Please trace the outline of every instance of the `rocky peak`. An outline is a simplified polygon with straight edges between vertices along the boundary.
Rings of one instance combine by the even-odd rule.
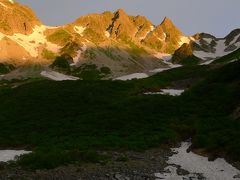
[[[172,54],[175,50],[179,48],[180,45],[182,40],[181,40],[184,35],[174,24],[168,17],[165,17],[161,24],[155,27],[155,29],[144,39],[143,43],[147,46],[156,50],[159,52]]]
[[[199,62],[200,60],[199,58],[195,57],[193,53],[193,49],[191,44],[184,43],[179,49],[177,49],[173,55],[172,60],[173,63],[188,64],[194,64]]]
[[[168,17],[164,17],[163,21],[162,21],[161,25],[173,25],[173,24],[172,20]]]
[[[113,14],[115,14],[115,18],[123,17],[124,16],[128,16],[124,10],[123,9],[119,9]]]
[[[29,34],[33,32],[32,31],[35,25],[41,25],[41,23],[37,17],[35,15],[31,9],[26,6],[20,4],[11,0],[0,0],[0,32],[5,33],[3,34],[11,35],[15,33]]]
[[[130,16],[127,15],[123,9],[119,9],[114,13],[114,17],[112,19],[112,24],[108,27],[108,31],[110,32],[112,38],[126,39],[128,37],[134,37],[134,36],[137,31],[137,29],[132,20]]]
[[[166,17],[165,17],[161,24],[160,25],[160,26],[166,34],[170,34],[174,33],[175,36],[179,35],[177,36],[183,35],[183,34],[175,25],[170,18]]]
[[[73,24],[73,25],[85,27],[83,28],[91,28],[93,30],[97,31],[102,30],[100,31],[106,30],[106,27],[110,24],[113,17],[113,13],[107,11],[101,14],[89,14],[85,16],[82,16],[76,20]]]
[[[190,44],[184,43],[180,48],[176,50],[175,54],[180,53],[178,54],[183,54],[188,56],[193,55],[193,50]]]

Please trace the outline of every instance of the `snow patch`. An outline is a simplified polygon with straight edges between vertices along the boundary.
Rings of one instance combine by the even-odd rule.
[[[0,32],[0,40],[2,40],[5,36],[5,35]]]
[[[5,8],[10,8],[8,7],[4,4],[1,2],[0,1],[0,5],[4,7]]]
[[[0,5],[4,7],[5,8],[11,8],[9,7],[3,3],[1,2],[0,1]],[[12,0],[7,0],[11,3],[14,4],[14,1]]]
[[[157,39],[160,41],[166,41],[166,38],[167,36],[165,32],[163,32],[163,38],[158,37]]]
[[[201,65],[208,65],[212,63],[212,62],[216,60],[214,59],[212,60],[206,61],[200,64]]]
[[[136,73],[132,74],[124,76],[119,77],[114,80],[122,80],[123,81],[135,79],[141,79],[149,77],[146,73]]]
[[[191,40],[191,38],[185,36],[181,36],[180,39],[180,41],[178,42],[180,46],[181,46],[186,43],[189,44]]]
[[[86,51],[87,49],[87,45],[85,44],[83,44],[82,51]]]
[[[232,60],[228,63],[232,63],[238,61],[240,59],[235,59],[233,60]]]
[[[159,68],[148,71],[151,73],[158,73],[171,69],[170,67],[166,68]]]
[[[46,70],[48,71],[42,71],[41,74],[42,76],[50,79],[56,81],[72,80],[76,80],[80,79],[78,77],[70,76],[54,71],[50,70]]]
[[[150,26],[150,30],[153,31],[154,31],[155,27],[154,26]]]
[[[13,160],[15,160],[16,157],[19,156],[26,154],[32,153],[31,151],[19,150],[0,150],[0,162],[7,162]]]
[[[80,26],[74,26],[74,28],[75,32],[76,32],[82,36],[84,35],[82,33],[85,31],[86,27]]]
[[[165,41],[165,39],[163,38],[156,38],[160,41]]]
[[[180,96],[185,90],[170,89],[161,89],[161,91],[159,92],[147,92],[143,94],[148,95],[159,95],[157,94],[163,95],[178,96]]]
[[[33,57],[37,57],[39,52],[39,47],[44,44],[48,47],[46,48],[56,53],[58,52],[60,48],[58,45],[51,43],[46,40],[46,35],[45,37],[44,32],[47,28],[48,30],[48,26],[40,25],[42,26],[35,26],[32,34],[28,35],[17,33],[16,33],[11,36],[0,34],[0,39],[3,39],[1,38],[6,37],[17,43],[21,46]]]
[[[209,44],[211,44],[211,43],[213,39],[209,38],[203,38],[203,40]]]
[[[193,41],[197,40],[193,37],[190,37],[188,38],[192,41]]]
[[[170,89],[161,89],[161,91],[162,91],[164,95],[178,96],[180,96],[185,90]]]
[[[224,159],[220,158],[210,162],[207,157],[203,157],[199,155],[192,153],[194,152],[187,153],[187,149],[191,146],[191,142],[183,142],[179,148],[174,148],[171,150],[177,154],[172,155],[167,162],[169,165],[165,170],[166,172],[162,173],[157,173],[154,175],[158,178],[162,178],[166,180],[177,179],[175,180],[186,179],[191,176],[193,180],[198,180],[197,176],[200,175],[205,179],[214,180],[234,180],[240,179],[240,178],[236,178],[240,173],[240,171],[232,166],[231,164],[227,163]],[[181,168],[189,172],[190,172],[190,174],[185,176],[181,176],[176,173],[176,165],[182,166],[181,167]],[[167,172],[167,170],[171,171]]]
[[[107,31],[105,31],[105,35],[108,39],[110,37],[110,33]]]
[[[167,36],[166,33],[163,33],[164,37],[165,40]]]
[[[87,50],[87,48],[86,44],[82,44],[84,45],[80,48],[82,49],[77,51],[77,55],[73,58],[74,63],[71,65],[75,65],[79,60],[81,56],[81,54]]]
[[[183,65],[178,64],[166,63],[170,66],[165,68],[159,68],[148,71],[151,73],[158,73],[168,70],[180,67]]]
[[[157,57],[155,58],[162,59],[164,63],[168,65],[169,66],[164,68],[160,68],[154,69],[149,71],[149,73],[157,73],[165,71],[171,69],[180,67],[183,65],[177,64],[173,64],[170,62],[168,62],[172,59],[172,55],[170,54],[160,53],[158,53],[153,56]]]
[[[82,52],[83,51],[79,50],[78,49],[77,54],[73,59],[75,65],[76,61],[77,63],[78,61],[81,56]]]
[[[143,36],[138,39],[142,40],[145,39],[153,30],[154,32],[155,27],[154,26],[150,26],[150,31],[149,31]]]
[[[238,35],[231,41],[229,45],[231,45],[237,43],[236,41],[240,38],[240,34]]]
[[[172,56],[171,54],[162,53],[158,53],[153,55],[155,56],[155,57],[159,59],[163,59],[161,60],[167,61],[171,60]]]
[[[169,166],[165,168],[163,173],[156,173],[154,174],[157,179],[155,180],[163,180],[161,179],[168,180],[199,180],[198,175],[196,174],[182,175],[178,175],[177,170],[177,168],[173,166]]]

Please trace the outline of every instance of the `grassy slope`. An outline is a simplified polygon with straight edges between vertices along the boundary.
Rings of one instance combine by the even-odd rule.
[[[188,66],[164,72],[146,79],[125,82],[111,81],[89,81],[61,82],[43,81],[27,84],[14,89],[0,91],[0,147],[7,147],[29,146],[35,149],[36,153],[25,156],[18,162],[22,165],[30,165],[34,168],[52,168],[62,164],[71,163],[81,160],[98,160],[97,155],[88,153],[100,149],[143,149],[159,145],[163,143],[172,143],[193,135],[193,139],[195,147],[204,147],[212,150],[219,149],[237,159],[240,147],[240,123],[229,118],[234,108],[240,101],[239,92],[239,80],[240,62],[235,62],[210,72],[208,66]],[[196,78],[196,85],[180,97],[174,97],[158,95],[149,96],[141,95],[143,91],[156,89],[170,85],[172,81],[190,78]]]
[[[210,73],[206,79],[202,82],[194,87],[186,93],[181,97],[183,105],[181,107],[183,112],[187,112],[189,117],[194,117],[194,122],[193,127],[195,131],[195,135],[193,139],[194,145],[196,147],[201,147],[206,148],[212,151],[217,151],[225,154],[239,161],[240,139],[240,121],[231,119],[231,115],[234,109],[239,105],[240,101],[240,93],[239,95],[240,83],[239,85],[240,80],[239,76],[240,70],[240,62],[236,62],[227,65]]]

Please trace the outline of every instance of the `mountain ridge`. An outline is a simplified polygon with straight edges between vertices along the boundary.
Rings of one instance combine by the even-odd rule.
[[[13,64],[17,66],[22,65],[36,64],[49,65],[59,56],[67,54],[73,59],[73,67],[79,67],[85,64],[94,64],[99,68],[107,66],[111,69],[114,76],[116,76],[143,71],[148,71],[152,69],[161,68],[169,65],[162,57],[166,55],[171,56],[175,56],[177,50],[186,44],[190,45],[192,54],[199,59],[199,63],[203,63],[208,62],[232,52],[240,47],[240,29],[234,30],[224,38],[217,38],[211,34],[203,33],[198,33],[192,36],[187,36],[166,16],[159,25],[155,25],[144,16],[139,15],[135,16],[128,15],[122,8],[114,12],[106,11],[100,14],[94,13],[79,17],[74,21],[62,26],[46,26],[40,21],[31,9],[16,2],[11,2],[7,0],[0,0],[0,9],[4,11],[0,16],[2,16],[0,23],[0,42],[4,47],[0,52],[0,63],[4,63]]]

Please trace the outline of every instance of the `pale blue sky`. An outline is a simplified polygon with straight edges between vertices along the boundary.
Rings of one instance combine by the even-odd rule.
[[[220,37],[224,36],[232,30],[236,28],[240,28],[240,0],[16,0],[19,2],[27,5],[31,7],[42,21],[44,23],[48,25],[62,25],[73,21],[82,15],[95,12],[99,13],[107,10],[114,11],[119,8],[124,8],[128,14],[135,15],[143,15],[147,17],[155,24],[159,24],[166,15],[174,21],[174,22],[185,34],[190,35],[200,32],[208,32]]]

